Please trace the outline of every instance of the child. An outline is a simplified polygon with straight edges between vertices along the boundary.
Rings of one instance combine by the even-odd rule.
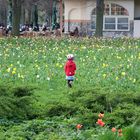
[[[74,61],[73,62],[74,58],[73,54],[68,54],[67,56],[67,60],[68,60],[65,65],[64,68],[66,76],[67,84],[68,82],[68,87],[72,88],[70,87],[72,87],[72,82],[73,82],[76,69],[76,65]]]

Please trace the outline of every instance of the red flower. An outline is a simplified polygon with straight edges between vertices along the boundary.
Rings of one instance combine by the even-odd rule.
[[[97,119],[99,120],[95,123],[100,124],[102,123],[102,119]]]
[[[122,133],[122,129],[118,129],[118,133]]]
[[[98,121],[96,123],[101,126],[103,127],[105,124],[102,120],[103,119],[98,119]]]
[[[110,130],[112,130],[112,132],[116,132],[116,128],[114,127]]]
[[[99,118],[103,118],[104,117],[104,113],[99,113],[98,116]]]
[[[81,129],[83,125],[79,124],[77,124],[76,127],[77,129]]]
[[[122,136],[123,134],[122,133],[122,129],[118,129],[118,133],[120,134],[117,135]]]
[[[119,132],[118,136],[122,136],[124,134],[120,133]]]
[[[103,122],[99,125],[103,127],[105,124],[104,122]]]

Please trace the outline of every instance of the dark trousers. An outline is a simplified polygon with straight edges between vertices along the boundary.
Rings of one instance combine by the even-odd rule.
[[[72,84],[73,80],[69,80],[67,81],[68,87],[72,88]]]

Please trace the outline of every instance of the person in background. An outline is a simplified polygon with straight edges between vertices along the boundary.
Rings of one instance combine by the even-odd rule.
[[[74,55],[72,54],[68,54],[67,57],[67,62],[65,63],[64,70],[66,75],[66,79],[67,81],[68,87],[72,88],[72,84],[73,82],[76,69],[76,65],[74,61]]]

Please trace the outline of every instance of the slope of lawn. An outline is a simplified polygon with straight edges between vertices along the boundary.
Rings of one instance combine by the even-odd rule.
[[[0,128],[1,132],[0,135],[4,140],[17,139],[33,139],[44,140],[42,139],[59,140],[68,139],[72,140],[99,139],[103,140],[114,139],[114,138],[128,140],[128,135],[132,135],[137,140],[139,128],[139,123],[140,107],[140,62],[140,39],[124,38],[107,39],[105,38],[100,39],[92,38],[91,39],[85,38],[74,39],[74,38],[51,39],[43,38],[4,38],[0,40],[0,98]],[[66,55],[70,53],[74,54],[77,67],[75,78],[72,89],[69,89],[66,84],[64,69],[64,65],[66,61]],[[111,127],[124,128],[125,132],[122,137],[119,137],[117,132],[112,136]],[[106,123],[103,128],[97,125],[98,115],[99,112],[104,112],[105,116],[102,120]],[[78,124],[82,124],[82,129],[77,131],[74,127]]]

